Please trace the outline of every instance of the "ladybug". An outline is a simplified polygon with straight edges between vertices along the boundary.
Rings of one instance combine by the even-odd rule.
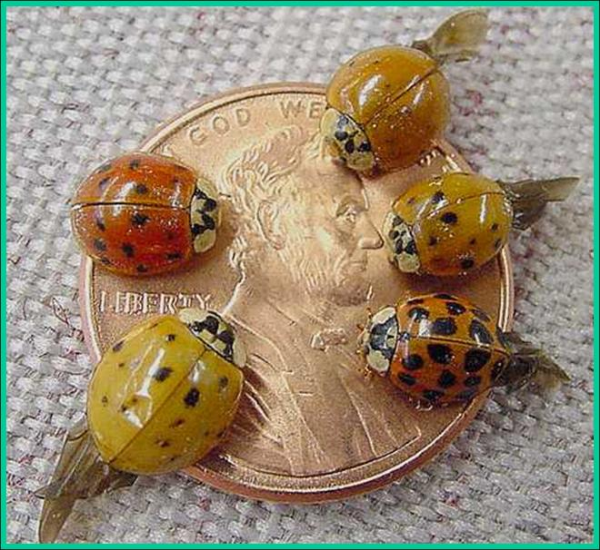
[[[430,39],[413,42],[412,47],[392,46],[378,47],[359,53],[339,68],[328,85],[326,92],[327,107],[321,120],[321,132],[333,155],[355,171],[370,172],[377,168],[386,171],[410,166],[432,149],[434,142],[442,136],[449,119],[449,85],[440,70],[440,64],[449,59],[464,60],[474,56],[487,31],[487,12],[483,10],[466,10],[455,15],[442,24]]]
[[[214,245],[220,220],[220,211],[215,188],[209,181],[199,176],[191,169],[168,157],[137,152],[119,157],[101,166],[82,183],[72,200],[71,217],[73,231],[82,249],[94,260],[112,271],[125,275],[152,275],[177,269],[196,253],[204,252]]]
[[[360,338],[361,350],[369,368],[379,374],[385,376],[411,400],[430,406],[466,402],[496,386],[508,386],[510,390],[518,388],[533,380],[550,386],[559,381],[569,381],[568,375],[539,350],[512,332],[502,332],[488,314],[465,298],[443,293],[438,293],[412,298],[395,306],[384,307],[371,316]]]
[[[198,461],[219,443],[234,418],[242,392],[245,352],[232,327],[216,313],[197,309],[183,309],[176,315],[155,317],[137,326],[107,349],[94,371],[88,390],[87,421],[70,432],[51,484],[37,493],[45,499],[39,535],[45,541],[54,540],[77,498],[89,497],[119,487],[132,484],[137,475],[161,474],[184,468]]]
[[[548,180],[528,180],[512,183],[498,182],[476,174],[452,172],[440,175],[432,179],[414,185],[394,202],[383,223],[382,232],[390,261],[403,272],[448,276],[465,274],[493,259],[507,242],[511,227],[526,229],[540,217],[547,202],[565,200],[579,180],[571,177]]]

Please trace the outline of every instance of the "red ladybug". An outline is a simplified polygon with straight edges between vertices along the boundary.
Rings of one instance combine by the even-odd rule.
[[[83,182],[72,201],[71,220],[74,233],[84,252],[110,270],[127,275],[152,275],[176,269],[189,260],[194,254],[206,251],[214,245],[220,220],[219,207],[214,186],[191,169],[170,158],[152,154],[132,153],[112,160],[100,167]]]

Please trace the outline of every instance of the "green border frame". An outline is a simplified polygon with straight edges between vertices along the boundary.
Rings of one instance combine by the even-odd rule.
[[[1,139],[1,216],[2,304],[0,353],[2,398],[0,402],[0,409],[2,420],[2,450],[7,450],[7,394],[7,344],[6,325],[7,309],[6,296],[8,285],[7,278],[6,217],[7,165],[6,161],[7,129],[7,8],[12,7],[100,6],[208,6],[217,7],[250,6],[254,7],[287,6],[319,7],[330,6],[454,6],[505,7],[509,6],[530,7],[591,7],[594,13],[594,337],[594,522],[593,541],[589,543],[550,543],[462,544],[458,543],[420,544],[209,544],[124,544],[57,543],[50,545],[35,543],[7,543],[7,454],[2,451],[2,467],[1,536],[0,543],[2,548],[141,548],[156,546],[163,548],[263,548],[267,546],[281,548],[385,548],[444,548],[452,546],[468,549],[475,548],[546,548],[550,549],[569,548],[599,548],[598,528],[599,510],[598,487],[599,481],[599,429],[598,398],[600,391],[600,379],[598,373],[598,344],[596,340],[600,327],[600,310],[598,300],[600,263],[595,255],[600,249],[600,219],[598,206],[600,197],[600,164],[598,106],[600,102],[599,83],[600,51],[599,34],[599,6],[597,1],[408,1],[322,1],[258,1],[254,2],[232,1],[127,1],[102,0],[98,1],[2,1],[0,21],[1,37],[1,108],[2,116]]]

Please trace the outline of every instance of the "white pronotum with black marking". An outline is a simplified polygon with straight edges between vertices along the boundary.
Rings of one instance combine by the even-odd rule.
[[[190,308],[179,311],[178,315],[180,320],[187,325],[190,330],[196,335],[208,346],[224,358],[234,364],[239,368],[243,368],[246,362],[246,354],[244,346],[236,336],[235,332],[231,325],[222,319],[220,315],[212,311],[207,311],[196,308]]]
[[[420,267],[420,262],[416,245],[415,240],[410,227],[394,212],[389,212],[385,219],[382,230],[384,239],[387,246],[389,260],[403,272],[410,273],[415,273],[419,271]]]
[[[217,199],[217,191],[211,182],[203,178],[198,178],[195,191],[190,206],[190,221],[193,240],[194,252],[199,253],[204,252],[212,247],[216,240],[216,232],[221,223],[220,209]]]
[[[361,341],[362,351],[369,367],[380,375],[385,375],[389,370],[395,351],[398,339],[398,324],[395,307],[388,306],[380,310],[371,317],[361,336]]]

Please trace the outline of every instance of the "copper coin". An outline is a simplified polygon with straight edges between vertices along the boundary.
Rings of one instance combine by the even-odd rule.
[[[234,91],[200,104],[158,129],[140,149],[174,156],[217,184],[224,205],[223,222],[216,247],[173,275],[139,278],[118,277],[83,260],[81,283],[81,305],[86,328],[86,339],[94,359],[122,333],[146,317],[196,305],[220,311],[236,325],[249,353],[244,396],[236,421],[224,443],[208,457],[185,472],[200,481],[243,496],[274,501],[309,502],[336,500],[377,488],[415,469],[447,446],[468,424],[487,398],[482,395],[469,404],[423,411],[415,408],[385,379],[367,376],[357,350],[358,325],[365,322],[367,312],[419,293],[442,291],[466,295],[496,317],[502,329],[508,329],[512,314],[512,276],[508,252],[473,274],[463,278],[443,279],[402,275],[387,262],[379,230],[391,201],[410,184],[447,170],[470,170],[464,161],[448,143],[440,142],[432,153],[410,169],[363,181],[328,157],[318,134],[318,122],[325,106],[324,87],[310,84],[279,84]]]

